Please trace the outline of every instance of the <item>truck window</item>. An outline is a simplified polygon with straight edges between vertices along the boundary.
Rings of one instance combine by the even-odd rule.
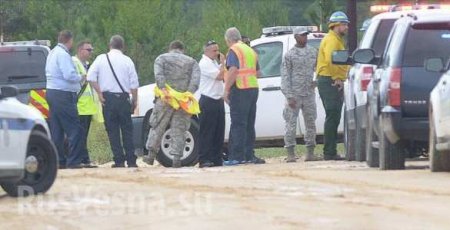
[[[281,75],[280,71],[280,67],[282,62],[283,52],[283,42],[271,42],[273,43],[268,43],[257,45],[253,47],[258,55],[258,59],[261,73],[261,78],[280,76]]]
[[[308,45],[309,45],[317,49],[318,50],[320,46],[320,43],[322,39],[308,39]]]
[[[430,58],[442,58],[442,60],[447,60],[450,56],[450,31],[445,29],[439,30],[427,30],[410,28],[406,40],[405,48],[403,56],[403,66],[408,67],[423,67],[425,59]]]
[[[27,49],[16,50],[12,47],[5,46],[0,48],[0,85],[19,84],[35,83],[42,82],[45,84],[46,79],[45,72],[46,54],[41,50],[32,50],[31,48]]]
[[[372,41],[373,41],[372,48],[374,49],[376,57],[377,56],[381,56],[383,53],[385,49],[387,41],[387,39],[389,35],[394,23],[395,23],[396,19],[387,19],[381,21],[377,31]]]

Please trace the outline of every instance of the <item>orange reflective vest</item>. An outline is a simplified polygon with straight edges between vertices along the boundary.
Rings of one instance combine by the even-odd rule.
[[[237,88],[241,89],[258,88],[257,73],[257,55],[255,51],[250,47],[242,42],[238,42],[230,47],[230,48],[236,55],[239,61],[239,65],[238,76],[236,80],[236,84]]]
[[[48,104],[46,100],[46,90],[31,90],[30,93],[29,101],[29,105],[34,107],[41,112],[45,119],[49,118],[49,108]]]

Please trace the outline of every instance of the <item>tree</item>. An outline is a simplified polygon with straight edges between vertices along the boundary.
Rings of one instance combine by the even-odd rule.
[[[327,22],[332,13],[337,10],[342,10],[342,7],[339,7],[336,0],[316,0],[306,8],[305,13],[305,18],[311,23],[315,25],[319,26],[320,30],[323,31],[327,28]]]

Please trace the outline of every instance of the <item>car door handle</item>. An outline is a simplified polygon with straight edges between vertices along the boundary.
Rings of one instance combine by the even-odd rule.
[[[265,91],[276,91],[281,90],[281,87],[277,86],[269,86],[271,87],[266,87],[261,90]]]

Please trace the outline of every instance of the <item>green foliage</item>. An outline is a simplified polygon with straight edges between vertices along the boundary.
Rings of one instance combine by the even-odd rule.
[[[225,30],[230,27],[235,26],[244,34],[252,38],[259,36],[262,27],[288,24],[288,9],[281,4],[281,0],[188,0],[184,1],[178,0],[14,0],[1,0],[0,11],[2,18],[9,18],[5,22],[5,37],[10,40],[50,39],[55,46],[58,31],[65,29],[73,30],[76,42],[86,39],[90,39],[95,47],[95,55],[107,52],[109,38],[114,34],[120,34],[126,39],[126,52],[135,62],[141,85],[147,84],[154,81],[153,74],[153,62],[157,56],[166,51],[169,43],[176,39],[182,40],[187,48],[187,54],[199,59],[201,57],[203,44],[210,39],[216,40],[220,45],[222,52],[227,52],[223,37]]]
[[[329,18],[333,12],[339,10],[343,10],[343,7],[339,7],[337,3],[337,0],[316,0],[308,6],[305,11],[305,16],[309,21],[311,23],[318,26],[321,26],[322,30],[327,30],[327,22]]]

